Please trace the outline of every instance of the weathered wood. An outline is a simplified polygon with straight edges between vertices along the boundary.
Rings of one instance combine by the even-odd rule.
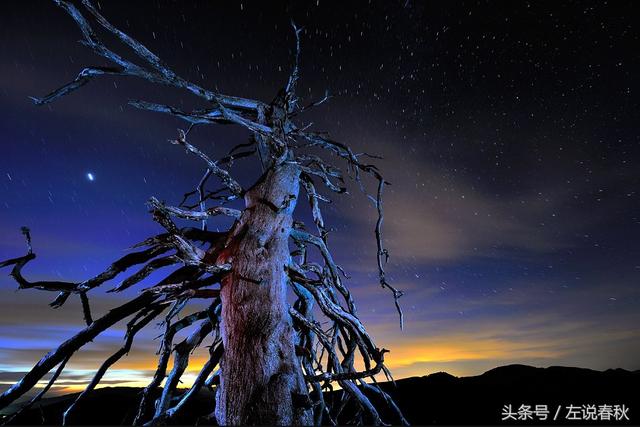
[[[233,263],[234,269],[222,282],[221,291],[222,306],[221,331],[225,350],[221,365],[220,385],[217,394],[216,418],[220,425],[266,424],[279,425],[286,424],[309,425],[314,421],[308,408],[294,405],[297,396],[307,396],[307,390],[301,368],[295,355],[293,330],[286,302],[287,278],[285,268],[289,258],[288,238],[292,225],[292,214],[297,201],[299,185],[299,170],[294,165],[286,164],[270,168],[259,183],[245,194],[246,209],[232,230],[227,246],[217,259],[217,263]]]

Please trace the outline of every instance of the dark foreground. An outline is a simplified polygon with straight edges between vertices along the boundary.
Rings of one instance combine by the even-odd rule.
[[[560,367],[536,368],[520,365],[511,365],[491,370],[479,376],[458,378],[445,373],[438,373],[422,377],[415,377],[396,381],[396,387],[386,382],[382,387],[393,396],[409,422],[414,425],[451,424],[501,424],[521,425],[532,424],[549,425],[564,424],[573,425],[596,424],[603,425],[636,424],[640,423],[640,371],[610,370],[602,372],[585,369]],[[131,424],[140,390],[135,388],[117,387],[98,389],[78,409],[74,424],[95,425],[110,425]],[[14,420],[13,424],[60,424],[62,413],[76,395],[66,395],[44,400]],[[210,425],[214,422],[206,416],[213,411],[213,393],[204,389],[176,420],[175,424],[190,425]],[[380,403],[379,408],[384,421],[395,424],[400,421]]]

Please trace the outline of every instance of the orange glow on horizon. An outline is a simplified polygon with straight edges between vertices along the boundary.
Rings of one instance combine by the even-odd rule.
[[[561,356],[563,353],[548,346],[531,343],[517,343],[509,341],[490,339],[452,339],[451,340],[423,341],[412,344],[393,347],[385,360],[390,369],[409,366],[417,363],[456,362],[476,360],[495,360],[497,364],[502,360],[506,360],[516,357],[524,359],[539,358],[555,358]]]
[[[448,372],[454,375],[475,375],[482,374],[462,365],[466,362],[483,362],[482,365],[499,366],[507,360],[543,359],[554,359],[564,354],[552,347],[551,343],[521,343],[505,340],[477,338],[470,336],[453,336],[448,338],[438,337],[431,339],[420,339],[405,343],[396,343],[391,346],[392,351],[386,355],[386,363],[392,372],[397,371],[396,379],[414,376],[421,376],[433,373],[435,368],[445,367]],[[144,358],[137,357],[129,359],[123,358],[109,375],[111,382],[99,384],[98,388],[119,386],[130,387],[145,387],[151,379],[158,360],[152,357]],[[207,355],[192,354],[188,368],[182,378],[181,387],[190,387],[200,369],[207,362]],[[83,391],[87,383],[81,381],[64,384],[63,393],[73,393]],[[171,360],[167,372],[171,371]],[[87,381],[93,373],[89,371]],[[130,371],[125,373],[116,371]],[[41,387],[47,383],[42,382]]]

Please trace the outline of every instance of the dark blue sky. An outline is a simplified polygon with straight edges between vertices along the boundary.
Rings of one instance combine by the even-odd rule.
[[[300,89],[306,101],[321,98],[327,89],[335,98],[302,119],[361,150],[385,155],[379,163],[392,185],[387,191],[386,237],[391,253],[390,276],[405,292],[406,331],[399,333],[392,301],[376,283],[374,210],[356,188],[327,208],[335,257],[350,273],[362,317],[380,344],[392,350],[388,362],[398,377],[446,370],[455,374],[473,374],[505,363],[639,369],[640,348],[640,250],[638,58],[638,7],[631,2],[601,3],[484,3],[358,2],[339,6],[323,0],[286,5],[245,2],[223,7],[209,2],[150,2],[144,8],[123,3],[103,4],[102,13],[120,28],[142,41],[183,76],[228,94],[270,100],[286,80],[292,60],[293,36],[288,23],[291,16],[304,27]],[[0,18],[0,260],[25,253],[19,226],[30,226],[38,258],[26,270],[32,278],[86,279],[123,254],[124,249],[158,231],[144,203],[152,195],[176,205],[202,175],[203,165],[167,142],[183,124],[174,118],[127,108],[129,98],[193,107],[199,102],[186,94],[128,79],[96,81],[49,106],[35,107],[27,96],[42,95],[74,78],[83,66],[105,64],[76,41],[82,37],[70,18],[50,2],[3,2]],[[0,278],[0,382],[7,383],[83,325],[77,301],[55,311],[45,305],[53,297],[34,290],[17,292],[9,277]],[[156,331],[150,330],[136,352],[117,366],[112,382],[139,381],[152,366]],[[194,130],[192,142],[215,157],[247,138],[245,131],[223,126]],[[71,388],[122,338],[116,330],[73,359],[68,384]],[[136,292],[114,296],[97,289],[93,298],[99,312]],[[256,174],[254,163],[235,165],[234,173],[247,183]]]

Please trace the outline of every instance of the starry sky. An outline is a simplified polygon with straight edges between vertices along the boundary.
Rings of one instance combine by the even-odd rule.
[[[292,62],[294,39],[289,19],[303,26],[300,93],[304,103],[321,98],[327,90],[334,97],[302,118],[359,150],[384,155],[378,163],[391,185],[386,191],[385,240],[391,254],[388,275],[404,292],[405,329],[401,333],[391,297],[377,285],[374,236],[375,210],[356,188],[325,207],[335,259],[349,272],[360,315],[379,345],[392,350],[386,360],[397,378],[444,370],[456,375],[472,375],[509,363],[631,369],[640,369],[640,240],[638,59],[640,8],[632,2],[419,2],[415,1],[293,2],[179,2],[162,0],[145,3],[101,2],[102,13],[116,25],[145,44],[184,77],[224,93],[269,101],[286,81]],[[82,280],[98,273],[132,245],[159,231],[144,203],[151,195],[176,205],[203,174],[202,164],[167,142],[185,124],[172,117],[136,110],[125,105],[128,99],[141,99],[189,108],[202,106],[188,94],[130,79],[101,79],[48,106],[35,107],[27,96],[42,95],[74,78],[83,66],[107,64],[77,42],[82,36],[71,19],[52,2],[2,1],[0,25],[0,260],[23,255],[26,249],[18,228],[29,225],[37,258],[24,270],[30,279]],[[0,277],[0,390],[16,380],[44,354],[84,326],[78,300],[72,300],[56,311],[46,305],[55,295],[35,290],[18,291],[4,269]],[[129,356],[117,364],[103,384],[144,385],[152,373],[159,329],[147,328]],[[72,359],[55,392],[77,389],[122,340],[123,325],[106,333]],[[216,158],[248,136],[235,127],[216,126],[194,130],[190,141]],[[106,287],[91,294],[96,315],[136,294],[138,288],[117,295],[104,293]],[[256,163],[237,163],[231,171],[245,184],[256,176]],[[223,222],[210,222],[212,228],[229,226]]]

